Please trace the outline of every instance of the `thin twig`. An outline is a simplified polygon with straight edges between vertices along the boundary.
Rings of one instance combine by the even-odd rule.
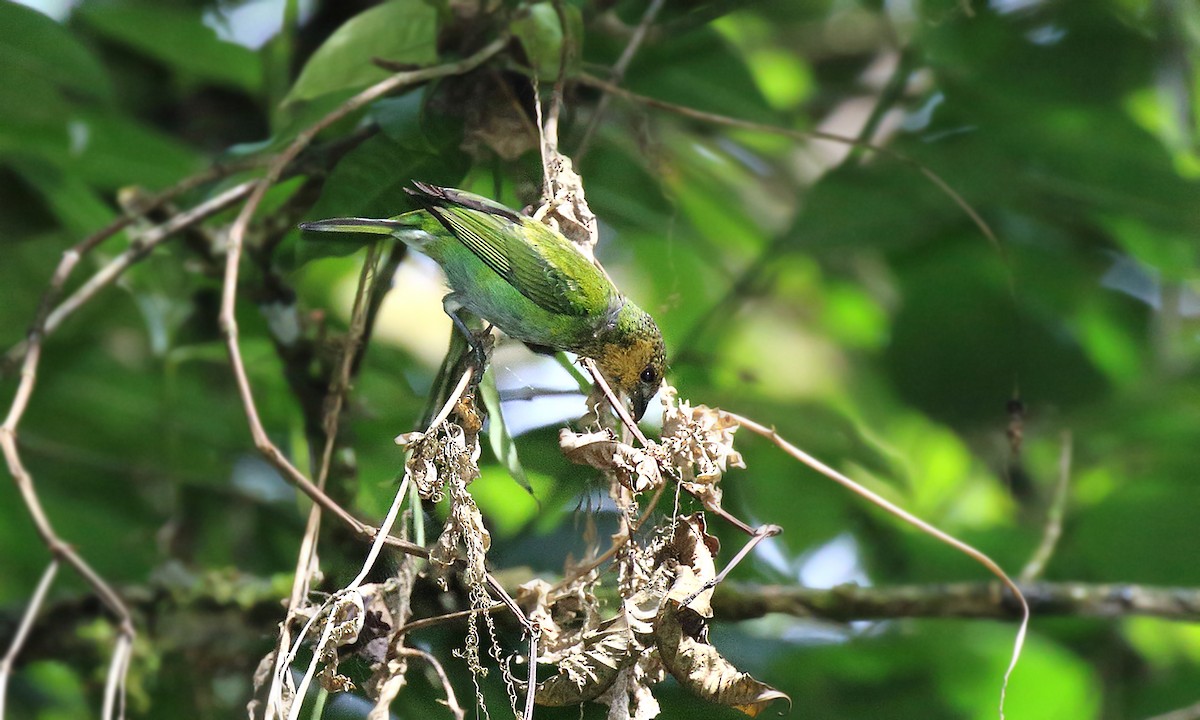
[[[458,702],[452,686],[443,667],[436,657],[426,651],[415,648],[401,647],[398,654],[421,658],[431,666],[442,684],[446,697],[446,703],[448,708],[457,720],[465,720],[466,713]]]
[[[590,85],[637,103],[664,110],[707,123],[758,132],[779,135],[800,140],[821,140],[848,145],[879,153],[911,166],[923,175],[956,204],[995,248],[1002,258],[1007,257],[997,235],[972,206],[937,173],[913,158],[896,150],[860,140],[822,131],[804,131],[759,123],[703,111],[638,94],[596,77],[584,74],[574,78],[579,82]]]
[[[1017,620],[1023,611],[1015,598],[1001,582],[990,581],[865,587],[849,584],[828,588],[811,588],[794,585],[768,585],[728,582],[717,588],[711,603],[717,616],[726,621],[751,620],[774,614],[839,622],[909,618]],[[1176,588],[1123,583],[1049,582],[1020,583],[1021,590],[1033,613],[1041,617],[1091,618],[1113,620],[1130,617],[1151,617],[1172,622],[1193,623],[1200,621],[1200,588]]]
[[[185,229],[231,206],[248,195],[254,186],[253,180],[235,186],[184,212],[174,215],[166,222],[138,236],[129,247],[101,268],[79,288],[54,309],[46,319],[45,332],[48,336],[81,307],[94,298],[96,294],[117,279],[130,267],[160,244],[181,230]]]
[[[645,38],[648,30],[664,4],[665,0],[651,0],[621,55],[609,70],[609,81],[615,85],[620,85],[628,67]],[[612,96],[607,93],[601,96],[582,139],[575,153],[575,162],[580,163],[587,152],[592,138],[606,110]]]
[[[648,447],[650,443],[630,415],[624,405],[615,395],[593,360],[589,358],[584,358],[580,361],[592,377],[596,385],[602,392],[612,408],[622,423],[644,447]]]
[[[789,455],[879,507],[970,557],[983,566],[1009,588],[1021,606],[1022,618],[1016,638],[1010,662],[1005,672],[1000,695],[1000,718],[1004,719],[1004,705],[1009,680],[1019,658],[1027,631],[1030,617],[1029,605],[1017,584],[987,555],[968,544],[942,531],[864,487],[790,443],[774,430],[735,413],[727,413],[734,419],[749,430],[768,439]]]
[[[396,629],[396,635],[401,635],[460,620],[468,620],[482,612],[494,613],[508,608],[507,604],[501,601],[497,601],[489,607],[478,610],[472,609],[456,611],[410,621]]]
[[[0,662],[0,718],[5,717],[6,697],[8,682],[17,658],[40,610],[59,567],[58,558],[52,558],[43,573],[31,597],[15,633],[3,658]]]
[[[337,370],[330,383],[325,404],[325,416],[322,423],[326,438],[317,475],[317,485],[323,489],[329,474],[341,413],[358,353],[358,348],[366,327],[369,288],[375,278],[375,273],[380,253],[380,243],[373,243],[369,246],[361,271],[353,303],[350,320]]]
[[[54,559],[66,562],[94,591],[107,608],[116,616],[118,636],[110,663],[109,678],[117,677],[115,682],[106,685],[105,720],[113,717],[109,694],[124,686],[124,673],[127,668],[128,650],[131,646],[135,631],[129,609],[107,582],[101,578],[73,548],[59,537],[42,506],[32,477],[22,462],[17,446],[17,428],[26,409],[36,381],[38,365],[45,335],[43,331],[48,302],[44,302],[28,335],[27,348],[21,367],[20,380],[7,416],[0,428],[0,449],[28,512],[43,542],[50,551]],[[120,713],[123,718],[124,696],[119,701]]]
[[[526,685],[527,689],[526,696],[526,703],[524,709],[523,720],[532,720],[536,698],[538,645],[540,640],[541,628],[539,623],[533,622],[533,631],[529,633],[529,649],[527,658],[528,670]]]
[[[1023,583],[1031,582],[1040,576],[1053,555],[1061,535],[1067,501],[1072,459],[1072,433],[1068,430],[1062,433],[1062,447],[1060,452],[1059,475],[1052,500],[1050,504],[1041,542],[1028,562],[1017,577]]]
[[[77,263],[98,246],[144,216],[177,197],[207,183],[219,180],[241,170],[250,168],[262,162],[260,158],[250,158],[243,162],[215,164],[201,172],[183,179],[174,185],[156,193],[140,198],[116,218],[103,227],[64,251],[41,299],[38,317],[44,318],[58,299],[66,282]],[[0,374],[5,373],[5,369],[18,363],[28,349],[28,341],[22,341],[8,350],[0,364]],[[33,324],[39,333],[49,334],[53,329],[48,330],[38,321]]]
[[[1174,710],[1166,713],[1147,718],[1147,720],[1200,720],[1200,701],[1192,705]]]

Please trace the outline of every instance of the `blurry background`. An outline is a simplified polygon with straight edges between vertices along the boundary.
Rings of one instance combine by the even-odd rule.
[[[690,401],[723,407],[777,427],[789,440],[1019,572],[1042,538],[1068,430],[1074,454],[1060,544],[1042,573],[1045,580],[1200,587],[1200,293],[1199,5],[1173,0],[761,0],[666,0],[619,84],[645,96],[740,120],[870,140],[908,158],[710,122],[614,96],[569,79],[561,147],[575,159],[602,232],[598,255],[623,290],[659,320],[671,355],[670,379]],[[302,242],[296,222],[335,215],[393,215],[408,209],[401,188],[413,178],[470,189],[519,207],[536,200],[540,176],[525,64],[537,64],[548,87],[563,36],[550,6],[465,0],[362,2],[64,0],[0,6],[0,351],[21,341],[62,252],[121,213],[117,197],[162,189],[217,162],[230,171],[175,200],[184,209],[252,176],[255,154],[276,151],[319,116],[385,74],[371,57],[425,65],[465,56],[512,22],[520,40],[488,69],[381,101],[325,132],[298,175],[274,188],[252,229],[241,298],[242,345],[268,433],[307,469],[304,377],[335,356],[323,343],[344,330],[362,255]],[[161,246],[73,316],[48,341],[20,443],[49,515],[65,538],[137,604],[141,631],[130,686],[133,717],[226,717],[243,714],[255,665],[272,643],[308,507],[254,451],[217,327],[221,236],[237,208]],[[901,619],[840,624],[778,615],[713,627],[715,645],[742,669],[790,694],[801,718],[993,718],[1015,625],[991,620]],[[876,510],[746,433],[738,437],[748,468],[725,477],[725,507],[748,521],[785,527],[732,575],[738,583],[814,587],[986,581],[978,565]],[[561,457],[557,429],[583,411],[571,379],[555,364],[511,344],[496,351],[497,380],[532,498],[485,449],[483,476],[471,488],[493,531],[495,567],[552,576],[569,553],[583,554],[586,523],[613,528],[596,474]],[[1200,702],[1200,626],[1192,619],[1037,617],[1008,695],[1011,718],[1148,718]],[[408,256],[400,264],[354,386],[332,494],[369,519],[385,511],[404,457],[391,438],[415,426],[449,336],[435,264]],[[63,572],[9,690],[13,718],[86,718],[96,709],[113,631],[79,579]],[[48,558],[11,483],[0,483],[0,640],[11,632]],[[583,52],[567,73],[607,79],[647,8],[640,2],[569,2]],[[667,717],[738,718],[736,711],[704,704],[669,681],[655,689]],[[418,677],[393,707],[397,717],[438,716],[435,687]],[[165,209],[87,256],[67,290],[116,255]],[[462,698],[471,698],[468,674],[448,656],[462,632],[444,628],[421,639],[445,658]],[[336,535],[321,557],[333,577],[355,572],[362,547]],[[925,171],[935,172],[996,231],[997,245]],[[277,349],[289,321],[309,345],[300,362]],[[361,717],[353,700],[339,698],[328,716]],[[6,363],[0,389],[6,407],[18,379]],[[505,695],[494,676],[486,689],[504,717]],[[725,562],[742,538],[720,527]],[[571,709],[538,711],[538,718],[578,718]],[[321,46],[341,26],[343,42]]]

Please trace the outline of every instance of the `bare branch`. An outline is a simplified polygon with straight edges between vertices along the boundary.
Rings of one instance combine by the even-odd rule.
[[[624,426],[644,447],[648,447],[650,443],[630,415],[624,404],[615,395],[593,360],[585,358],[580,361],[591,375],[596,386],[600,388],[611,407]]]
[[[0,719],[5,716],[7,686],[16,660],[33,625],[59,567],[59,561],[53,557],[45,570],[30,600],[26,610],[3,658],[0,662]]]
[[[644,40],[650,27],[664,4],[665,0],[651,0],[621,55],[609,70],[609,82],[620,86],[628,67]],[[591,140],[603,117],[612,96],[606,93],[601,97],[575,154],[576,162],[581,162],[589,148]]]
[[[45,335],[51,334],[69,317],[81,307],[94,298],[96,294],[117,279],[130,267],[160,244],[181,230],[185,229],[231,206],[248,195],[253,188],[254,182],[245,182],[227,190],[187,211],[173,216],[168,221],[140,236],[124,251],[100,269],[77,290],[50,313],[45,324]]]
[[[828,590],[793,586],[759,585],[728,582],[717,588],[712,604],[718,617],[727,621],[754,619],[773,613],[841,622],[905,618],[947,619],[952,618],[1016,620],[1022,616],[1022,608],[1000,582],[864,587],[846,584]],[[1080,582],[1038,582],[1019,585],[1031,611],[1042,617],[1056,616],[1113,619],[1131,616],[1147,616],[1182,622],[1200,622],[1200,588],[1176,588],[1126,584],[1099,584]]]
[[[1059,475],[1052,501],[1049,508],[1042,539],[1034,553],[1017,578],[1024,583],[1031,582],[1041,575],[1053,554],[1062,533],[1062,526],[1068,494],[1072,456],[1072,439],[1070,431],[1064,431],[1062,435],[1062,448],[1060,452]]]
[[[447,707],[457,720],[464,720],[466,714],[458,702],[452,686],[443,667],[436,657],[426,651],[414,648],[403,647],[398,650],[403,655],[421,658],[432,667],[442,684],[446,697]]]

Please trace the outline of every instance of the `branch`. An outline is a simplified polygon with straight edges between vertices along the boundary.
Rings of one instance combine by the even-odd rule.
[[[758,619],[772,613],[837,622],[914,618],[1016,621],[1020,617],[1019,608],[998,582],[931,584],[866,587],[846,585],[825,589],[726,581],[716,588],[712,601],[716,622],[735,622]],[[1094,583],[1074,581],[1043,581],[1019,586],[1039,618],[1068,617],[1113,620],[1135,616],[1152,617],[1174,622],[1200,623],[1200,587],[1171,587],[1122,583]],[[236,610],[239,617],[266,627],[277,620],[280,604],[278,592],[271,584],[251,576],[211,583],[202,575],[183,581],[161,581],[149,586],[126,586],[119,589],[133,611],[151,626],[182,611],[201,619]],[[63,649],[78,649],[88,640],[75,636],[74,628],[94,620],[103,608],[89,595],[61,597],[45,606],[29,635],[28,650],[21,655],[27,661],[43,657],[68,658]],[[466,622],[475,611],[461,610],[409,621],[397,631],[408,635],[453,622]],[[21,624],[26,613],[13,606],[0,613],[0,636],[11,636]],[[191,637],[191,649],[225,639]],[[507,606],[497,601],[488,611],[497,613]]]
[[[1020,620],[1022,612],[1012,595],[998,582],[865,587],[845,585],[829,589],[815,589],[791,586],[753,585],[728,582],[717,587],[712,603],[716,616],[722,620],[735,621],[759,618],[771,613],[776,613],[841,622],[903,618],[954,618]],[[1102,584],[1079,582],[1039,582],[1019,585],[1033,613],[1040,617],[1058,616],[1114,619],[1129,616],[1147,616],[1182,622],[1200,622],[1200,588],[1150,586],[1124,583]]]
[[[1017,578],[1022,582],[1030,582],[1038,578],[1053,555],[1061,535],[1071,471],[1072,449],[1072,437],[1070,431],[1064,431],[1062,435],[1062,448],[1060,452],[1059,476],[1048,512],[1041,542]]]

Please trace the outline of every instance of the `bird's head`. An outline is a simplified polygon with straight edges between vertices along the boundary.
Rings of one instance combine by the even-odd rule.
[[[661,387],[666,368],[665,348],[660,330],[652,317],[627,300],[619,311],[612,326],[604,334],[595,352],[589,353],[614,390],[624,394],[629,398],[635,421],[642,418],[650,400]]]

